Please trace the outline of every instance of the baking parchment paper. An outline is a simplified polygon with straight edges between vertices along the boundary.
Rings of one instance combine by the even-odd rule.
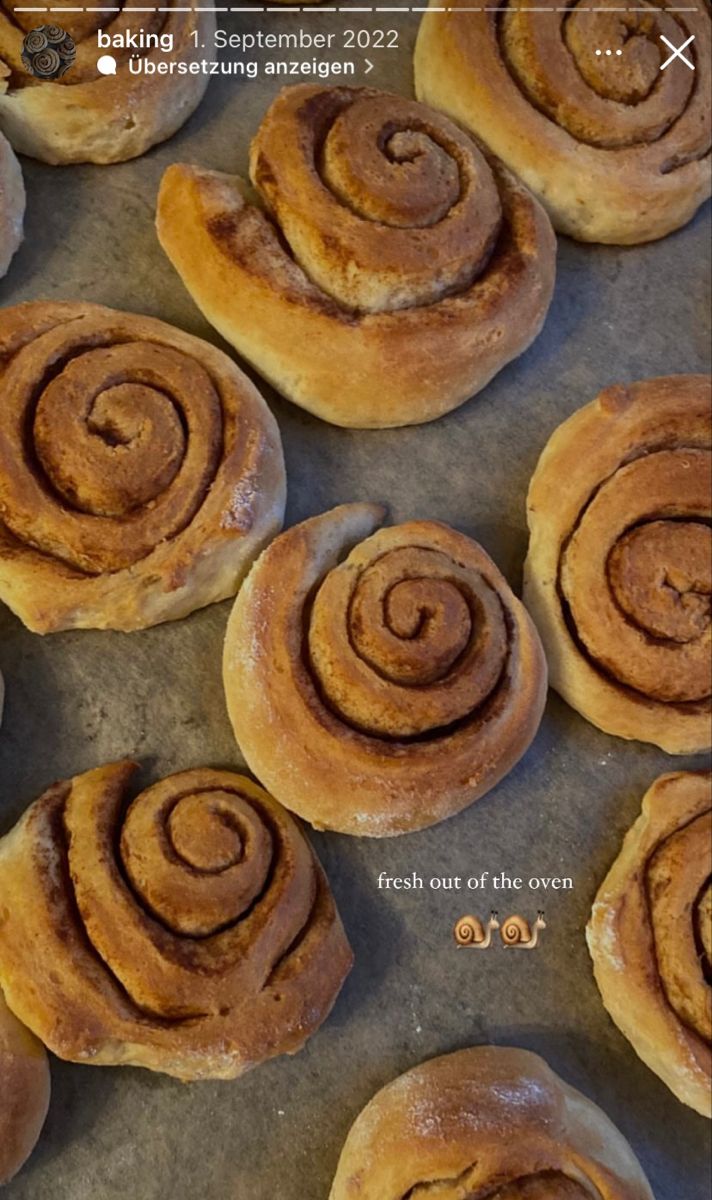
[[[14,1200],[325,1200],[347,1128],[377,1088],[421,1059],[484,1041],[526,1046],[543,1054],[561,1075],[599,1103],[630,1139],[660,1200],[705,1200],[709,1195],[709,1124],[682,1105],[642,1063],[608,1019],[595,986],[582,931],[595,893],[653,778],[667,768],[702,765],[599,733],[552,694],[536,744],[510,776],[466,813],[424,833],[382,842],[314,834],[356,952],[356,965],[330,1020],[298,1057],[273,1061],[236,1082],[186,1085],[137,1069],[106,1069],[52,1062],[53,1096],[46,1128],[31,1162],[3,1194]],[[524,503],[528,479],[552,428],[610,382],[709,369],[709,214],[707,210],[685,229],[657,244],[629,249],[579,245],[561,238],[556,294],[544,331],[527,354],[504,370],[478,398],[433,425],[386,432],[348,432],[323,424],[264,389],[282,427],[289,477],[289,524],[353,498],[387,500],[393,521],[419,516],[442,519],[480,540],[518,589],[526,546]],[[229,603],[173,624],[130,635],[78,631],[40,639],[0,607],[0,664],[8,686],[5,719],[0,735],[0,834],[50,782],[127,755],[143,762],[143,783],[194,765],[240,768],[223,701],[219,658]],[[157,243],[153,226],[155,194],[163,170],[171,161],[192,161],[224,171],[245,172],[249,140],[282,80],[214,79],[199,112],[177,136],[141,159],[121,166],[54,168],[23,160],[28,196],[25,242],[0,288],[2,305],[33,298],[82,299],[152,314],[224,346],[195,308]],[[276,9],[266,15],[222,15],[219,22],[235,31],[396,27],[401,48],[368,54],[375,69],[352,80],[411,94],[416,15],[290,14]],[[491,906],[530,917],[544,906],[548,925],[540,949],[529,954],[459,952],[450,935],[454,921],[469,910],[486,916]],[[468,876],[485,870],[523,876],[573,876],[575,890],[554,893],[378,892],[378,875]]]

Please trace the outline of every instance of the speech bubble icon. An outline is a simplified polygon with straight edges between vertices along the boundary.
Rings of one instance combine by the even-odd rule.
[[[97,69],[101,75],[116,75],[117,65],[115,58],[110,55],[101,55],[97,62]]]

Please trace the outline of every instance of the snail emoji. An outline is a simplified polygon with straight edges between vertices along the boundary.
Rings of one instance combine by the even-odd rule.
[[[456,924],[454,928],[454,936],[458,946],[479,949],[486,949],[492,944],[492,932],[500,928],[497,911],[492,910],[485,930],[479,918],[471,915],[462,917]]]
[[[532,928],[525,919],[518,915],[511,916],[505,920],[500,929],[500,935],[505,948],[515,948],[531,950],[537,946],[540,931],[546,928],[546,923],[544,919],[544,912],[540,910]]]

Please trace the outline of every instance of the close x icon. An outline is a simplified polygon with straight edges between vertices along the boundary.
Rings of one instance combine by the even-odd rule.
[[[660,71],[665,70],[674,60],[679,58],[687,67],[693,71],[695,70],[695,65],[683,52],[695,39],[695,35],[690,36],[678,48],[663,34],[660,39],[672,52],[672,53],[665,62],[661,64]]]

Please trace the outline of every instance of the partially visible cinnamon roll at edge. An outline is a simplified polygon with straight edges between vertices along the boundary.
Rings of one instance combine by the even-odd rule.
[[[543,451],[531,482],[527,501],[530,544],[525,569],[524,598],[542,636],[553,686],[584,717],[610,734],[655,743],[670,753],[693,753],[708,748],[712,734],[710,652],[712,644],[710,597],[712,590],[712,393],[709,376],[673,376],[606,388],[593,402],[576,412],[555,431]]]
[[[325,876],[306,838],[292,817],[256,784],[234,773],[199,768],[170,776],[125,802],[136,764],[119,761],[50,787],[0,843],[0,891],[4,897],[0,949],[0,985],[13,1012],[60,1058],[92,1064],[141,1066],[186,1080],[235,1077],[275,1055],[297,1052],[328,1016],[353,959]]]
[[[641,814],[627,835],[616,860],[598,892],[586,932],[597,982],[607,1011],[644,1062],[657,1073],[680,1100],[703,1115],[712,1118],[712,777],[707,773],[678,772],[660,776],[644,796]]]
[[[540,1057],[528,1051],[508,1047],[480,1046],[427,1061],[385,1086],[358,1116],[345,1142],[329,1200],[466,1200],[653,1200],[652,1192],[630,1146],[604,1113],[591,1101],[562,1081]]]
[[[51,164],[86,163],[108,164],[133,158],[173,135],[186,122],[204,96],[210,75],[200,67],[202,59],[214,59],[215,14],[208,6],[191,8],[173,0],[163,0],[161,7],[143,8],[117,0],[113,6],[78,7],[67,0],[55,0],[44,23],[37,9],[24,8],[15,0],[7,0],[0,10],[0,129],[18,152]],[[30,32],[45,38],[50,79],[42,79],[29,72],[23,58],[23,41]],[[97,68],[97,34],[110,38],[111,55],[116,63],[116,72],[105,76]],[[58,79],[51,74],[52,56],[60,63],[54,42],[64,34],[73,63]]]
[[[551,0],[533,6],[524,0],[509,0],[495,8],[474,11],[468,0],[453,0],[446,12],[434,1],[422,21],[415,52],[415,84],[418,97],[467,127],[527,185],[547,210],[557,230],[584,241],[620,244],[640,243],[664,236],[688,222],[710,193],[712,174],[711,30],[708,4],[670,12],[665,1],[613,8],[606,0],[579,0],[567,5]],[[680,61],[663,66],[672,54],[663,37],[679,48],[684,42],[693,71]]]

